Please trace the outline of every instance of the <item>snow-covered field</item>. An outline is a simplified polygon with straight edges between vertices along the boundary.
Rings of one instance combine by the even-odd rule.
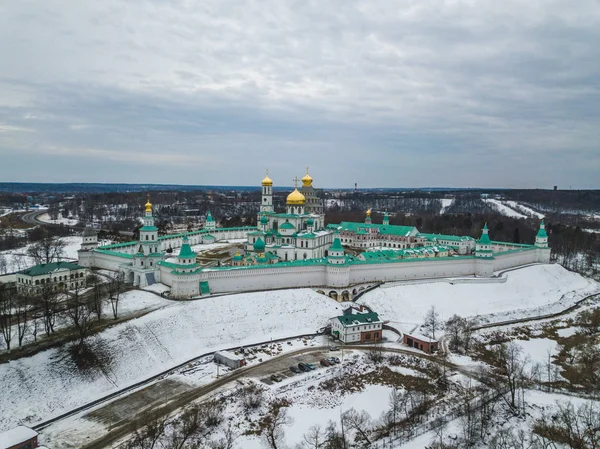
[[[68,226],[74,226],[81,220],[77,219],[63,218],[62,216],[55,220],[51,219],[49,213],[44,213],[46,214],[39,215],[37,218],[41,221],[46,223],[57,224],[62,224]]]
[[[427,310],[433,305],[444,321],[455,314],[465,317],[478,316],[492,322],[559,311],[569,307],[576,300],[600,290],[600,284],[575,273],[571,272],[556,264],[532,266],[509,272],[505,283],[487,284],[452,284],[435,282],[416,285],[398,285],[388,288],[379,288],[365,294],[359,301],[369,306],[385,320],[389,320],[402,331],[410,331],[422,323]]]
[[[30,245],[12,250],[1,251],[0,254],[6,259],[6,269],[8,273],[25,269],[34,265],[33,259],[27,255],[27,249]],[[65,244],[62,260],[71,260],[75,261],[78,260],[78,256],[77,252],[80,248],[81,244],[81,236],[62,237],[61,239]]]
[[[481,200],[487,203],[501,214],[509,217],[518,218],[528,218],[527,216],[509,207],[498,200],[490,199]]]
[[[189,302],[173,302],[142,317],[112,327],[89,339],[91,345],[102,349],[108,360],[104,370],[94,369],[84,373],[79,372],[65,349],[51,349],[32,356],[1,365],[2,393],[0,397],[0,430],[22,423],[33,424],[57,415],[177,365],[206,352],[312,332],[324,325],[328,318],[341,313],[342,305],[309,289],[296,289],[225,296]],[[147,292],[139,295],[149,295],[159,300],[154,294]]]

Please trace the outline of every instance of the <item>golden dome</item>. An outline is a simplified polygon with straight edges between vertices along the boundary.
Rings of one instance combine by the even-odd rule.
[[[309,186],[312,184],[313,178],[309,175],[308,170],[308,168],[307,167],[306,174],[301,180],[304,186]]]
[[[262,186],[271,186],[273,185],[273,181],[269,178],[268,174],[268,170],[267,170],[265,178],[262,181]]]
[[[145,211],[148,212],[152,212],[152,204],[150,203],[149,194],[148,196],[147,203],[145,205]]]
[[[305,198],[303,194],[299,192],[297,188],[295,188],[293,192],[288,195],[286,201],[287,205],[304,205],[305,203]]]
[[[371,215],[371,208],[370,208],[366,211],[366,215],[369,216]]]

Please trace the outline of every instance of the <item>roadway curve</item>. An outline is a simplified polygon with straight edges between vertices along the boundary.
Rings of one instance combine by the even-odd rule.
[[[103,449],[126,437],[148,422],[149,417],[161,417],[172,413],[190,403],[213,392],[218,389],[243,377],[250,376],[254,373],[261,371],[267,366],[292,358],[300,354],[307,354],[328,350],[327,345],[308,348],[303,348],[292,351],[259,364],[239,369],[209,384],[192,389],[172,396],[170,400],[165,405],[149,410],[143,410],[137,413],[126,422],[114,423],[117,427],[98,439],[85,445],[81,449]],[[462,366],[448,362],[434,356],[405,349],[371,346],[345,345],[344,349],[367,351],[375,349],[382,350],[387,353],[395,353],[413,356],[431,361],[435,363],[445,363],[446,367],[460,372],[470,377],[477,378],[477,374]]]

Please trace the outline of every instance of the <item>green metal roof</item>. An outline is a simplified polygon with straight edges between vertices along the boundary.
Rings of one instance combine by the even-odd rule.
[[[356,233],[360,230],[370,229],[374,228],[379,230],[380,234],[400,236],[408,236],[418,230],[412,226],[387,225],[370,223],[350,222],[343,222],[338,225],[333,225],[331,224],[326,227],[336,228],[343,231],[347,231]]]
[[[253,247],[255,251],[264,251],[265,247],[265,242],[259,237],[254,243]]]
[[[453,241],[457,242],[466,241],[474,241],[475,239],[469,236],[462,236],[446,235],[431,233],[419,233],[416,237],[422,237],[429,240],[435,240],[433,239],[442,240]]]
[[[210,211],[207,212],[206,222],[214,222],[214,220],[212,216]]]
[[[189,245],[189,240],[187,236],[185,236],[178,256],[180,259],[185,258],[191,258],[195,259],[196,255]]]
[[[478,243],[487,245],[491,244],[491,241],[488,234],[486,233],[482,233],[482,235],[480,239],[479,238]]]
[[[154,226],[143,226],[138,230],[141,231],[159,231],[157,230],[159,229]]]
[[[545,230],[544,220],[542,219],[540,226],[540,227],[536,236],[537,237],[543,238],[547,238],[547,234]]]
[[[71,262],[64,262],[55,262],[44,264],[40,264],[24,270],[20,271],[19,273],[30,276],[36,276],[48,274],[57,270],[61,270],[65,269],[70,270],[74,270],[85,269],[83,267]]]
[[[332,244],[329,248],[330,251],[341,251],[343,252],[344,250],[342,246],[341,242],[339,238],[339,235],[336,235]]]
[[[292,224],[288,222],[285,222],[280,225],[279,224],[279,229],[295,229],[295,226]]]
[[[371,313],[357,314],[346,315],[338,316],[337,318],[343,326],[350,326],[358,324],[370,324],[382,322],[381,321],[377,313],[373,312],[369,312]]]
[[[114,256],[131,259],[134,256],[131,254],[118,252],[116,251],[107,250],[103,249],[97,249],[93,251],[96,252],[103,254]]]

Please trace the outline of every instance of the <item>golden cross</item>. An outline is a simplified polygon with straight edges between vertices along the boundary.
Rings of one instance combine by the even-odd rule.
[[[297,176],[292,180],[295,182],[295,188],[297,188],[298,182],[299,180]]]
[[[306,167],[306,174],[310,173],[309,172],[309,167]]]

